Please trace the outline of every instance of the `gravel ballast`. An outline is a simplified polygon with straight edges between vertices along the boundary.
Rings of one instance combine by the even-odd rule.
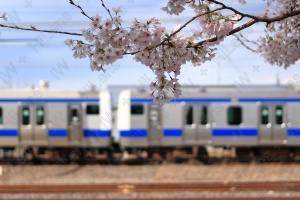
[[[122,165],[118,166],[114,165],[86,165],[82,166],[78,165],[21,165],[17,166],[9,165],[3,165],[2,168],[3,173],[0,177],[0,184],[69,184],[84,183],[88,184],[97,183],[143,183],[166,182],[208,182],[223,181],[227,182],[236,181],[242,181],[246,182],[251,181],[300,181],[300,169],[299,164],[295,163],[291,164],[274,163],[266,164],[253,163],[239,164],[219,164],[213,165],[191,164],[177,164],[155,165],[150,165],[130,166]]]

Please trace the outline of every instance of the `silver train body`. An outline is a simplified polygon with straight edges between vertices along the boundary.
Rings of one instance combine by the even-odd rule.
[[[183,95],[179,99],[173,100],[168,104],[161,106],[154,105],[148,95],[148,93],[128,91],[123,91],[119,96],[118,114],[119,142],[122,147],[129,148],[184,147],[204,147],[208,145],[216,147],[268,147],[272,148],[277,147],[300,147],[300,93],[295,89],[290,87],[276,86],[259,86],[257,87],[224,87],[190,88],[183,89]]]
[[[260,149],[273,148],[285,149],[300,154],[300,94],[294,87],[272,86],[250,87],[236,87],[232,86],[224,87],[197,87],[183,88],[183,96],[162,106],[154,104],[147,92],[135,90],[123,90],[118,97],[118,105],[117,114],[114,118],[111,102],[112,97],[110,91],[92,92],[40,90],[0,90],[0,156],[22,157],[31,150],[29,158],[32,154],[38,155],[50,150],[57,151],[61,158],[73,148],[80,147],[89,155],[100,155],[102,149],[129,151],[133,149],[137,150],[158,151],[162,149],[187,148],[185,149],[200,148],[204,149],[206,146],[243,149],[256,148]]]
[[[111,104],[110,93],[106,91],[94,93],[83,93],[75,91],[28,90],[0,90],[0,146],[3,151],[10,150],[14,157],[22,157],[25,152],[30,148],[49,149],[60,149],[77,147],[88,148],[108,148],[111,144]]]

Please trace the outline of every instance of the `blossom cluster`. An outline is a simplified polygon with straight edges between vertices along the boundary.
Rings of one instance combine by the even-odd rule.
[[[299,15],[292,17],[268,24],[266,31],[267,35],[264,37],[260,37],[258,41],[259,45],[257,51],[264,57],[267,62],[281,66],[283,66],[286,68],[290,66],[300,59],[300,55],[300,19]],[[270,1],[267,2],[267,7],[266,11],[265,16],[274,17],[295,11],[300,10],[300,1],[279,0],[275,3]],[[273,9],[273,13],[269,12]]]
[[[1,19],[2,17],[5,21],[9,20],[7,18],[7,13],[5,11],[0,17]]]
[[[162,104],[169,101],[173,98],[178,98],[181,94],[180,85],[178,81],[178,77],[181,71],[181,66],[190,61],[195,67],[213,58],[215,54],[215,48],[211,47],[217,43],[207,42],[200,45],[193,45],[202,40],[213,37],[218,37],[219,41],[225,37],[233,28],[235,22],[229,17],[223,17],[221,13],[213,13],[207,12],[210,5],[203,3],[196,3],[180,0],[174,1],[168,3],[167,7],[162,8],[169,14],[179,14],[184,10],[183,6],[188,5],[193,9],[203,30],[196,32],[192,36],[180,35],[178,29],[170,33],[163,27],[158,19],[153,18],[144,23],[135,19],[129,28],[123,28],[122,25],[123,20],[120,14],[121,8],[114,8],[115,16],[104,20],[98,15],[92,17],[89,30],[83,29],[82,33],[85,39],[85,42],[79,40],[75,41],[69,39],[64,42],[71,47],[74,52],[73,57],[78,58],[90,57],[90,67],[92,70],[105,71],[103,66],[111,64],[117,60],[122,59],[125,54],[133,54],[135,60],[150,68],[156,76],[156,81],[151,83],[150,88],[152,90],[151,95],[156,103]],[[169,96],[169,92],[173,92],[173,97]]]
[[[104,66],[111,64],[122,58],[127,54],[133,55],[135,60],[150,68],[156,76],[156,81],[151,83],[150,88],[152,90],[151,95],[155,101],[161,104],[181,95],[180,85],[178,81],[182,66],[189,62],[196,66],[201,64],[213,58],[216,50],[215,45],[220,43],[235,28],[236,24],[241,18],[238,12],[234,12],[230,14],[225,15],[220,11],[224,9],[223,4],[217,1],[203,0],[198,1],[192,0],[188,1],[184,0],[169,0],[167,5],[161,9],[171,15],[179,15],[188,7],[194,11],[194,17],[185,24],[169,33],[157,18],[153,18],[145,22],[141,22],[136,19],[132,22],[131,26],[126,28],[122,27],[123,20],[120,14],[121,8],[113,8],[115,15],[105,20],[100,16],[96,15],[91,18],[90,28],[81,30],[85,41],[78,40],[74,41],[70,39],[65,41],[66,44],[72,47],[74,58],[80,58],[89,57],[90,61],[90,67],[92,70],[105,71]],[[293,17],[274,23],[269,23],[267,29],[269,33],[268,38],[261,38],[258,50],[266,59],[269,63],[289,66],[298,60],[299,50],[299,17]],[[284,14],[291,10],[295,10],[299,9],[299,0],[292,3],[288,0],[277,0],[278,5],[276,7],[278,13]],[[189,36],[180,34],[180,31],[192,21],[196,20],[199,24],[202,30],[196,30]],[[268,0],[267,4],[270,8],[274,0]],[[246,0],[238,0],[238,2],[244,4]],[[169,92],[173,92],[173,97],[169,97]],[[267,8],[266,15],[270,15]],[[213,6],[214,2],[218,6]]]

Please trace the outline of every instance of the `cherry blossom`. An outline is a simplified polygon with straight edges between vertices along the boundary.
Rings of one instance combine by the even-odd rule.
[[[122,59],[125,54],[133,54],[135,60],[150,68],[156,76],[156,82],[150,83],[151,95],[156,103],[162,104],[171,100],[172,98],[178,98],[181,94],[180,86],[178,77],[181,72],[181,66],[189,62],[196,66],[198,66],[214,57],[216,49],[215,45],[219,44],[234,28],[239,26],[238,22],[244,17],[241,13],[234,10],[217,1],[204,0],[199,2],[182,0],[171,0],[161,9],[171,15],[178,15],[186,10],[186,5],[194,11],[196,17],[192,20],[197,20],[202,29],[194,32],[192,36],[181,35],[180,32],[188,23],[181,26],[177,25],[172,32],[168,33],[159,20],[154,17],[146,22],[141,22],[135,19],[129,28],[122,28],[122,18],[119,14],[122,8],[112,8],[117,16],[106,19],[102,24],[100,15],[92,17],[91,27],[87,30],[82,29],[82,35],[89,44],[85,44],[81,41],[77,41],[77,45],[73,46],[74,53],[74,57],[79,58],[89,57],[91,61],[90,66],[92,70],[104,70],[103,66],[111,64],[119,59]],[[261,45],[258,50],[269,62],[287,66],[299,59],[295,56],[291,59],[285,59],[283,55],[288,55],[292,56],[290,52],[297,52],[298,43],[294,39],[288,40],[282,33],[267,39],[261,39]],[[296,19],[292,23],[287,19],[278,29],[291,24],[296,27]],[[230,15],[223,15],[221,9],[228,9],[234,12]],[[289,33],[292,38],[299,37],[299,32]],[[277,60],[271,60],[271,55],[277,55]],[[275,26],[271,26],[267,29],[274,30]],[[243,4],[247,2],[243,0],[238,0]],[[67,46],[73,43],[66,41]],[[291,50],[287,52],[288,46]],[[200,42],[206,40],[210,42]],[[169,96],[173,92],[173,97]]]
[[[122,11],[121,7],[116,7],[118,8],[112,8],[113,11],[117,14],[121,12],[122,12]]]
[[[264,57],[267,62],[281,66],[283,66],[286,68],[292,65],[299,60],[300,50],[299,45],[300,47],[300,16],[298,15],[293,17],[279,21],[275,23],[270,23],[266,28],[267,35],[264,37],[260,37],[258,41],[259,45],[257,51]],[[269,9],[266,11],[265,16],[275,16],[279,13],[284,14],[293,11],[299,10],[299,6],[300,2],[296,1],[292,2],[287,0],[281,0],[276,2],[274,11],[272,14]],[[269,8],[274,5],[270,1],[266,4]]]
[[[0,18],[3,18],[6,22],[8,20],[7,17],[7,13],[5,12],[4,11]]]
[[[113,63],[121,59],[128,54],[133,55],[133,59],[152,70],[157,79],[150,84],[151,95],[154,101],[160,104],[179,98],[181,94],[179,79],[183,65],[189,63],[195,66],[201,65],[214,57],[219,44],[227,37],[251,26],[257,23],[265,23],[266,27],[266,35],[251,43],[256,45],[255,51],[265,58],[267,62],[287,68],[300,59],[300,1],[296,0],[292,1],[288,0],[265,0],[266,9],[263,16],[259,16],[253,15],[236,10],[233,5],[225,1],[211,0],[168,0],[165,7],[160,8],[169,15],[179,15],[184,12],[191,14],[191,18],[181,25],[175,26],[173,30],[169,31],[162,25],[160,20],[156,18],[152,18],[147,21],[141,21],[134,19],[130,25],[123,26],[124,22],[121,15],[122,7],[112,8],[113,13],[106,7],[102,0],[102,7],[108,12],[108,17],[96,15],[92,17],[88,16],[81,7],[70,0],[70,4],[77,7],[85,17],[89,18],[89,28],[85,29],[81,29],[81,34],[57,31],[55,33],[67,34],[71,35],[82,36],[82,39],[78,40],[69,39],[65,41],[65,44],[70,47],[75,58],[89,58],[91,71],[105,71],[105,66]],[[196,22],[200,26],[190,35],[184,35],[182,30],[189,26],[192,22]],[[50,30],[42,30],[35,28],[25,28],[0,24],[1,27],[46,32]],[[7,20],[6,13],[2,13],[1,19]],[[247,0],[238,0],[237,2],[241,4],[245,4]]]
[[[68,46],[72,46],[74,41],[71,39],[67,39],[66,41],[65,39],[65,44]]]

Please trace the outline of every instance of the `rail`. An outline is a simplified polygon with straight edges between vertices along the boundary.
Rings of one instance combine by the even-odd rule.
[[[282,192],[287,191],[300,191],[300,182],[296,181],[277,181],[275,182],[198,182],[190,183],[192,182],[184,183],[135,183],[113,184],[72,184],[64,185],[60,184],[46,185],[0,185],[0,193],[71,193],[138,193],[147,193],[154,192],[158,193],[187,192],[217,192],[250,191],[278,191]]]

